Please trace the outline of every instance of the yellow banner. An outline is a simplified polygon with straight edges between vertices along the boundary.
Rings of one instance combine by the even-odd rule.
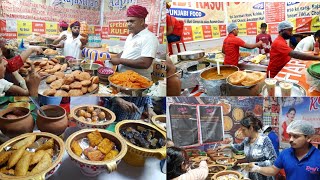
[[[113,40],[120,41],[120,37],[110,37],[110,40]]]
[[[200,25],[196,26],[192,26],[193,38],[194,41],[202,40],[204,39],[203,34],[202,26]]]
[[[212,31],[212,38],[220,38],[220,34],[219,25],[211,25]]]
[[[32,22],[30,21],[22,20],[18,20],[17,23],[17,31],[18,39],[26,38],[28,36],[32,34]]]
[[[58,34],[58,24],[53,22],[46,22],[46,34],[51,34],[55,35]]]
[[[314,32],[318,30],[320,30],[320,16],[315,16],[312,18],[311,25],[311,31]]]
[[[240,36],[247,35],[246,26],[246,22],[242,22],[244,23],[237,23],[239,31],[238,36]]]
[[[288,21],[292,23],[293,27],[293,32],[291,33],[295,34],[296,32],[297,27],[296,24],[296,18],[289,18]]]

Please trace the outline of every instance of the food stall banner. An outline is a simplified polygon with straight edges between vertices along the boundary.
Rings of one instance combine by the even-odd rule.
[[[199,146],[200,144],[200,135],[198,125],[198,118],[197,107],[198,106],[194,105],[173,104],[169,105],[170,122],[171,126],[172,138],[173,141],[176,146]]]
[[[223,127],[223,117],[222,106],[210,105],[198,105],[197,107],[198,109],[200,125],[201,137],[202,143],[200,144],[208,144],[213,143],[219,141],[223,141],[224,132]]]
[[[227,2],[227,11],[228,23],[234,22],[235,23],[241,23],[263,21],[265,21],[265,14],[264,16],[265,10],[265,3],[263,2]]]
[[[42,21],[46,21],[57,22],[61,20],[65,21],[70,22],[74,20],[85,21],[89,24],[100,25],[100,14],[101,0],[80,1],[72,0],[34,0],[28,1],[6,0],[2,0],[0,3],[1,11],[0,18],[4,18],[36,20]]]
[[[307,121],[313,125],[313,126],[316,130],[316,134],[313,138],[312,142],[315,143],[320,143],[320,115],[319,117],[320,111],[320,97],[287,97],[289,98],[284,98],[282,99],[281,110],[281,114],[279,124],[279,129],[280,147],[283,148],[289,147],[289,141],[288,137],[285,132],[287,127],[290,123],[291,122],[295,120],[302,120]],[[297,111],[293,114],[292,115],[293,112],[291,109]],[[290,112],[287,111],[291,110]],[[291,114],[289,113],[292,112]]]
[[[104,1],[103,22],[103,26],[107,26],[109,31],[107,36],[103,36],[103,39],[109,39],[112,37],[120,37],[124,40],[129,34],[126,21],[127,21],[126,13],[129,6],[136,4],[145,7],[149,13],[146,18],[146,24],[148,25],[148,29],[152,32],[159,38],[159,42],[163,44],[163,33],[160,33],[161,27],[164,27],[166,24],[165,19],[166,15],[165,8],[165,0],[129,0],[127,1],[111,0]]]

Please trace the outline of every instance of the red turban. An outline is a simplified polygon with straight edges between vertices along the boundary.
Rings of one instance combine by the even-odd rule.
[[[59,21],[59,26],[62,27],[68,27],[68,24],[64,21]]]
[[[74,27],[75,26],[79,26],[80,28],[80,22],[78,21],[74,21],[76,22],[71,23],[70,28]]]
[[[146,17],[148,14],[148,12],[146,8],[138,5],[133,5],[129,7],[127,11],[127,17],[131,17],[146,18]]]

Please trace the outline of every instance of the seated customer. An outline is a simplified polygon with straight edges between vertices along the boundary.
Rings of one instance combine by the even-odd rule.
[[[167,179],[172,180],[204,180],[207,178],[209,170],[206,161],[201,161],[198,168],[190,170],[190,164],[188,160],[189,158],[185,150],[182,149],[178,147],[170,147],[168,148],[167,149]]]
[[[299,42],[294,50],[296,51],[305,52],[309,51],[313,51],[315,42],[316,42],[316,40],[320,41],[320,30],[318,30],[315,34],[304,38]]]

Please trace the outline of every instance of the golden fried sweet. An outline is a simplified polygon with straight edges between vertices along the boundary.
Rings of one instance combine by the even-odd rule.
[[[66,63],[62,65],[60,69],[61,72],[63,72],[67,69],[68,65]]]
[[[0,154],[0,165],[2,165],[6,163],[9,159],[13,151],[2,151]]]
[[[99,150],[94,150],[96,151],[91,151],[87,153],[87,158],[88,156],[89,160],[94,161],[99,161],[103,160],[104,156]]]
[[[59,78],[64,78],[65,74],[62,72],[55,72],[54,75]]]
[[[68,85],[62,85],[61,88],[62,90],[69,91],[70,90],[70,86]]]
[[[99,84],[99,77],[97,76],[93,76],[91,81],[93,85],[94,84]]]
[[[86,94],[88,92],[88,88],[86,87],[82,87],[81,90],[83,94]]]
[[[87,135],[87,136],[89,140],[90,145],[93,146],[93,147],[98,145],[103,139],[99,131],[96,130],[92,132]]]
[[[38,163],[41,159],[45,153],[45,150],[40,150],[36,152],[35,153],[32,157],[30,165],[32,165]]]
[[[74,153],[78,156],[80,157],[83,151],[78,142],[79,141],[73,141],[71,145],[71,148]]]
[[[49,168],[47,167],[50,167],[52,163],[52,160],[49,154],[47,153],[46,152],[43,156],[43,157],[40,161],[32,170],[30,174],[31,175],[33,175],[41,172],[47,169]]]
[[[62,90],[58,90],[55,94],[54,96],[68,97],[69,95],[66,91]]]
[[[70,84],[70,88],[73,89],[81,89],[82,87],[82,86],[81,82],[75,81],[77,82],[72,82],[74,83]]]
[[[228,81],[232,84],[237,85],[241,83],[241,82],[245,80],[246,76],[246,72],[242,71],[237,71],[233,73],[229,76]]]
[[[12,169],[9,169],[8,171],[7,167],[4,167],[0,169],[0,172],[7,175],[12,175],[12,177],[15,173],[16,172]]]
[[[64,78],[64,83],[65,85],[69,85],[74,82],[74,75],[70,74],[66,74]]]
[[[92,106],[87,106],[87,112],[92,113],[94,111],[94,107]]]
[[[91,82],[90,80],[84,80],[82,81],[81,82],[82,86],[88,86],[92,83]]]
[[[81,90],[82,89],[71,89],[68,94],[70,95],[68,96],[82,96],[83,94]]]
[[[104,154],[108,154],[114,147],[114,143],[108,139],[106,138],[104,138],[98,145],[98,150],[99,150]]]
[[[23,146],[17,150],[13,152],[8,161],[8,166],[7,164],[8,169],[9,169],[16,165],[16,164],[20,159],[22,157],[27,146],[25,146],[27,145]]]
[[[148,80],[148,79],[135,72],[131,70],[126,71],[121,73],[114,73],[114,75],[110,76],[110,81],[114,84],[125,87],[130,88],[149,88],[152,84],[153,82]]]
[[[105,161],[114,159],[119,153],[119,151],[115,149],[116,150],[112,150],[107,154],[106,155],[103,160]]]
[[[101,120],[105,119],[106,116],[104,112],[100,112],[98,115],[99,119]]]
[[[53,149],[48,149],[44,151],[46,152],[51,156],[53,156]]]
[[[88,89],[89,94],[90,93],[94,91],[98,88],[98,85],[96,84],[92,84]]]
[[[47,83],[49,84],[55,81],[56,79],[57,81],[57,76],[53,75],[49,75],[51,76],[47,77],[46,82]]]
[[[64,80],[63,79],[59,79],[55,81],[50,84],[50,86],[52,89],[56,89],[56,90],[61,88],[62,84],[63,86]]]

